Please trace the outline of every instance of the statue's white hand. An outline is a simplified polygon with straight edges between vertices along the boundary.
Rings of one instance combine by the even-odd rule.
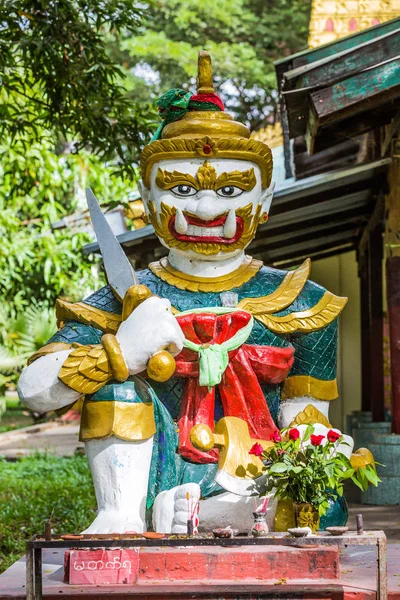
[[[120,326],[116,335],[122,351],[126,364],[131,375],[144,371],[150,358],[156,353],[166,348],[174,357],[182,350],[184,339],[183,333],[171,311],[171,305],[168,300],[158,298],[153,296],[142,302]]]

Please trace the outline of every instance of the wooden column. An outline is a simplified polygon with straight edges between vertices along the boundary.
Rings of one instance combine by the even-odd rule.
[[[369,258],[368,249],[360,262],[360,269],[359,273],[360,279],[360,302],[361,324],[361,359],[362,363],[361,367],[362,381],[362,402],[361,407],[363,411],[370,411],[372,406],[371,399],[370,372],[370,312],[369,308],[370,304],[369,289],[369,275],[368,262]]]
[[[386,254],[387,300],[389,321],[390,343],[390,363],[392,398],[392,432],[400,435],[400,139],[393,140],[392,153],[392,163],[389,174],[389,181],[390,191],[386,198],[386,212],[387,216],[385,236]]]
[[[370,364],[370,387],[372,418],[374,422],[384,421],[384,386],[383,331],[383,302],[382,279],[383,249],[383,235],[381,223],[370,232],[369,245],[369,315],[370,331],[369,342]]]

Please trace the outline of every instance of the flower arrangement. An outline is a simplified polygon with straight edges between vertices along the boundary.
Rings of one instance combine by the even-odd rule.
[[[346,479],[350,479],[362,490],[367,489],[369,482],[376,486],[380,481],[375,469],[373,458],[370,453],[370,460],[365,460],[363,465],[353,468],[350,460],[344,453],[348,444],[341,433],[330,428],[325,435],[317,433],[314,425],[302,425],[298,427],[286,429],[273,434],[274,446],[265,451],[259,443],[255,443],[249,452],[259,457],[264,461],[266,477],[260,491],[260,496],[273,491],[275,496],[281,500],[287,500],[292,501],[294,505],[308,505],[308,510],[315,510],[317,520],[324,515],[329,507],[329,496],[343,495],[343,483]]]

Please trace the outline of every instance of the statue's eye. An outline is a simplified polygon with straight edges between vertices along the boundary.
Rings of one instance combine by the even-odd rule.
[[[186,197],[184,196],[192,196],[196,194],[197,190],[193,187],[188,185],[181,184],[171,188],[171,190],[175,195]]]
[[[216,191],[217,195],[223,197],[236,197],[242,194],[243,192],[244,191],[240,188],[235,186],[223,186]]]

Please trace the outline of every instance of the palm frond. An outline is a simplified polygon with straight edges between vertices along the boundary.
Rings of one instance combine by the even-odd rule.
[[[7,375],[12,373],[21,369],[26,365],[26,361],[29,356],[26,352],[15,354],[7,348],[3,347],[0,347],[0,373]]]

